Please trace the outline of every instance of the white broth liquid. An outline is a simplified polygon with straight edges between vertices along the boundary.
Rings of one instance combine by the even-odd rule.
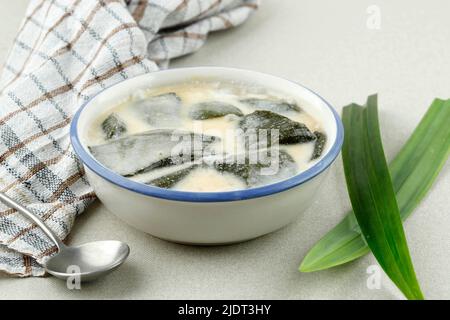
[[[87,135],[89,148],[93,156],[106,167],[134,181],[177,190],[203,192],[214,192],[240,190],[270,184],[286,179],[307,169],[319,159],[321,154],[314,155],[319,147],[321,153],[325,146],[327,139],[321,140],[322,145],[318,147],[319,133],[324,132],[321,123],[302,109],[302,103],[290,97],[256,86],[232,82],[214,81],[191,81],[174,85],[137,91],[97,118],[90,127]],[[159,141],[159,135],[146,136],[144,141],[136,143],[133,137],[150,132],[169,129],[190,132],[201,135],[213,136],[215,140],[209,143],[206,147],[210,153],[217,155],[225,154],[227,158],[236,154],[244,154],[249,151],[236,142],[235,132],[241,128],[242,120],[253,113],[260,115],[273,115],[285,121],[292,121],[305,125],[310,132],[305,135],[311,140],[294,143],[281,143],[275,146],[280,154],[280,167],[286,161],[288,170],[280,169],[276,174],[258,177],[255,173],[254,166],[249,172],[246,168],[244,173],[217,167],[213,165],[203,165],[202,158],[177,164],[168,164],[162,159],[163,164],[155,164],[154,154],[165,154],[159,148],[166,148],[171,143],[164,143],[164,137]],[[240,115],[233,114],[198,120],[193,118],[192,113],[196,105],[217,102],[230,105],[240,110]],[[171,114],[167,117],[165,113],[141,113],[137,110],[149,110],[153,108],[151,103],[145,100],[170,94],[167,104],[171,109],[170,101],[179,104],[175,116]],[[263,104],[263,108],[259,109],[258,104],[247,103],[251,101],[267,101],[295,106],[298,110],[271,109],[272,105]],[[105,123],[113,113],[120,126],[116,122],[105,131]],[[171,177],[176,172],[183,172],[181,176]],[[248,123],[257,123],[249,118]]]

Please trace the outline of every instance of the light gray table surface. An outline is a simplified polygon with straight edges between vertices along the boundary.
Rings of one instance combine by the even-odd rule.
[[[173,62],[172,67],[207,65],[231,66],[262,71],[297,81],[317,91],[340,111],[344,105],[354,101],[363,103],[368,94],[380,93],[380,116],[385,150],[389,159],[398,151],[435,97],[450,98],[450,23],[448,19],[449,0],[414,1],[406,0],[352,0],[336,1],[314,0],[264,0],[260,9],[246,24],[234,30],[213,34],[199,52]],[[133,252],[123,267],[100,281],[82,286],[81,290],[68,290],[64,282],[51,278],[35,278],[19,279],[0,274],[0,298],[5,299],[81,299],[104,298],[161,299],[231,299],[235,298],[274,299],[397,299],[402,297],[384,276],[380,289],[367,289],[367,268],[376,261],[370,255],[349,264],[319,273],[303,274],[297,271],[299,264],[309,248],[344,216],[350,207],[340,158],[338,158],[315,203],[291,225],[272,234],[241,244],[217,247],[194,247],[169,243],[135,230],[117,219],[97,202],[79,218],[71,235],[70,243],[75,244],[98,239],[120,239],[129,243]],[[450,299],[450,211],[449,207],[450,163],[447,163],[432,190],[405,225],[409,245],[418,277],[427,298]],[[0,64],[5,59],[27,5],[27,0],[3,1],[0,5]],[[375,3],[381,11],[381,30],[367,28],[367,8]]]

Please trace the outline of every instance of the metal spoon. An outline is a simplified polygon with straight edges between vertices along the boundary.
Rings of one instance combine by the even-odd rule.
[[[91,281],[108,273],[118,267],[125,261],[129,254],[130,250],[128,244],[118,241],[96,241],[73,247],[66,246],[44,222],[36,215],[0,191],[0,200],[6,205],[15,209],[30,219],[45,232],[45,233],[56,245],[58,249],[58,253],[50,258],[44,266],[49,273],[58,278],[65,280],[70,277],[73,279],[78,276],[81,282]]]

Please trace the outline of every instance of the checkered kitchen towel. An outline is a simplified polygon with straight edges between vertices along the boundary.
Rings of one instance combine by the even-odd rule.
[[[92,201],[95,197],[83,174],[83,170],[72,150],[69,139],[69,124],[74,113],[81,104],[104,88],[128,78],[167,66],[169,59],[195,51],[203,45],[209,32],[239,25],[257,8],[258,0],[32,0],[4,68],[0,83],[0,190],[39,214],[46,223],[64,240],[69,233],[76,218]],[[39,276],[45,274],[40,264],[57,250],[40,230],[16,212],[0,204],[0,270],[22,276]]]

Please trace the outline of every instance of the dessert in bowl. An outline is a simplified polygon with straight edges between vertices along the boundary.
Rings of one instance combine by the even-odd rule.
[[[163,239],[184,243],[199,244],[222,244],[247,240],[277,230],[293,220],[306,209],[313,200],[328,169],[339,153],[343,142],[343,129],[339,117],[330,105],[318,95],[295,83],[270,75],[240,69],[213,67],[197,67],[161,71],[132,78],[104,90],[85,104],[74,117],[71,128],[72,144],[85,168],[87,177],[99,198],[110,211],[134,227]]]

